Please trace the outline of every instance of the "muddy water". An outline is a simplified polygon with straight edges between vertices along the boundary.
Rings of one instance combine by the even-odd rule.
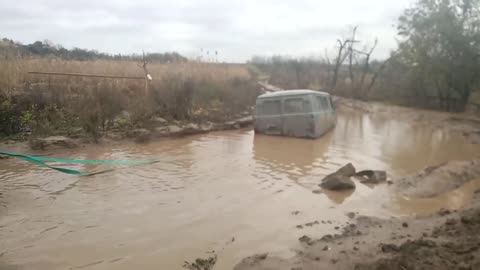
[[[114,172],[88,177],[75,177],[33,166],[22,161],[10,159],[0,161],[0,255],[0,268],[10,266],[16,269],[181,269],[184,261],[207,256],[209,251],[220,251],[217,269],[229,269],[245,256],[264,251],[281,256],[291,256],[301,235],[319,236],[336,231],[334,227],[347,222],[346,212],[358,212],[366,215],[385,216],[401,214],[422,214],[440,207],[460,207],[464,196],[468,200],[469,188],[456,190],[454,195],[444,195],[452,199],[441,205],[431,201],[413,203],[390,192],[387,185],[373,186],[358,185],[356,192],[313,194],[322,177],[348,162],[353,162],[358,169],[386,169],[390,176],[405,175],[427,166],[453,159],[466,159],[479,158],[480,147],[469,144],[462,138],[441,130],[390,119],[380,119],[370,115],[339,115],[337,129],[316,141],[262,136],[255,136],[250,130],[222,132],[176,139],[167,139],[146,144],[123,143],[86,147],[81,149],[50,151],[51,155],[94,159],[157,158],[163,161],[157,164],[124,168],[120,167]],[[295,226],[318,220],[320,224],[302,229]],[[78,165],[78,169],[94,170],[99,167]]]

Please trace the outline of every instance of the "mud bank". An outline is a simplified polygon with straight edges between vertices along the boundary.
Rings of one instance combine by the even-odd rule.
[[[314,239],[306,235],[300,238],[301,248],[296,251],[296,255],[289,259],[257,255],[245,259],[233,269],[238,270],[280,270],[347,269],[365,270],[370,269],[392,269],[396,270],[415,269],[480,269],[480,236],[478,232],[480,228],[480,189],[472,191],[473,199],[467,207],[457,210],[442,209],[435,214],[423,217],[413,217],[382,219],[358,215],[358,213],[347,213],[351,221],[338,227],[338,234],[328,234],[318,239]],[[414,199],[440,195],[463,184],[480,181],[479,174],[479,160],[468,162],[451,162],[434,167],[430,167],[412,176],[394,180],[393,188]]]
[[[400,194],[413,198],[430,198],[438,196],[447,192],[458,188],[473,179],[480,178],[480,160],[474,160],[472,161],[452,161],[436,166],[431,166],[414,175],[408,177],[400,178],[393,182],[398,194]]]
[[[467,142],[474,144],[480,144],[480,116],[466,113],[458,113],[454,114],[450,113],[419,109],[415,109],[393,105],[377,102],[367,102],[339,97],[334,97],[335,105],[338,113],[358,113],[367,114],[377,118],[386,120],[394,118],[398,120],[406,121],[418,126],[428,126],[434,128],[451,131],[464,137]],[[141,128],[126,130],[112,130],[106,133],[99,141],[104,142],[126,140],[130,140],[140,143],[159,138],[170,137],[176,137],[206,133],[215,131],[232,130],[248,127],[252,125],[254,120],[250,112],[245,112],[238,115],[232,120],[221,123],[206,122],[202,123],[188,122],[169,122],[162,118],[155,118],[147,128]],[[79,137],[51,136],[42,138],[34,138],[29,141],[29,144],[33,150],[44,150],[54,148],[75,148],[81,145],[99,142],[84,136]],[[263,85],[267,91],[279,91],[274,86],[268,85]],[[15,143],[16,141],[10,139],[9,143]]]
[[[154,139],[172,137],[177,137],[200,134],[217,131],[234,130],[251,126],[253,123],[253,117],[248,115],[243,117],[222,123],[214,123],[210,122],[202,123],[168,122],[163,119],[158,120],[156,125],[147,128],[143,128],[128,130],[114,130],[107,133],[100,139],[96,141],[88,137],[78,137],[56,136],[41,137],[31,138],[28,142],[29,149],[36,150],[65,149],[72,149],[92,143],[107,143],[113,141],[131,140],[141,144]],[[6,140],[2,144],[15,144],[19,141],[11,140]]]
[[[480,228],[480,209],[478,205],[480,195],[476,197],[476,207],[459,212],[441,212],[437,215],[432,217],[410,220],[393,219],[389,220],[382,220],[366,217],[357,218],[356,224],[345,227],[343,233],[333,236],[327,235],[321,239],[306,242],[303,250],[298,251],[296,256],[289,260],[257,256],[245,259],[233,269],[238,270],[252,269],[271,270],[276,269],[283,270],[300,269],[304,270],[317,269],[354,269],[358,270],[385,269],[403,270],[408,269],[480,269],[480,238],[477,233]]]

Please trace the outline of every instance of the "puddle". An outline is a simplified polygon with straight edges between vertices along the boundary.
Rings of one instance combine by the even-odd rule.
[[[0,205],[0,253],[8,265],[18,265],[20,269],[164,269],[182,269],[183,262],[209,256],[208,251],[226,249],[220,254],[216,269],[230,269],[244,257],[264,251],[271,251],[273,255],[291,256],[300,236],[307,234],[316,237],[335,232],[334,227],[346,223],[346,212],[359,212],[364,215],[385,216],[393,214],[422,214],[436,208],[454,208],[468,201],[468,194],[457,191],[438,200],[421,202],[404,200],[397,201],[386,185],[370,186],[358,184],[355,192],[314,194],[322,177],[351,161],[359,170],[368,169],[386,170],[390,177],[409,174],[428,166],[454,159],[471,159],[480,157],[480,146],[468,144],[464,139],[439,129],[412,125],[406,122],[359,114],[339,115],[337,128],[319,140],[306,140],[255,135],[249,130],[221,132],[175,139],[166,139],[146,144],[122,143],[106,146],[90,146],[81,149],[48,151],[54,156],[100,159],[160,159],[161,163],[120,169],[110,173],[85,178],[66,175],[17,160],[9,159],[0,161],[0,198],[7,206]],[[315,226],[297,230],[295,226],[318,221]],[[95,170],[95,166],[79,165],[76,169]],[[234,237],[236,242],[225,246]]]

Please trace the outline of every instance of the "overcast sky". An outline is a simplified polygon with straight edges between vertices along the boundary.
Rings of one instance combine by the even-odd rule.
[[[347,31],[352,25],[359,25],[359,39],[371,44],[377,36],[380,43],[375,57],[380,58],[386,57],[391,49],[396,48],[396,21],[403,10],[411,5],[413,0],[234,0],[128,0],[103,0],[99,1],[83,0],[0,0],[0,35],[24,43],[47,39],[69,48],[76,47],[92,49],[112,53],[127,53],[177,51],[190,57],[199,56],[201,48],[211,51],[218,51],[220,60],[239,62],[246,61],[253,55],[322,56],[326,48],[333,54],[336,39]]]

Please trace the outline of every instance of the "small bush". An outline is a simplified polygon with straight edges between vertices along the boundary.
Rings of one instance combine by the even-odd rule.
[[[20,112],[12,102],[12,100],[0,95],[0,135],[6,136],[14,134],[20,132],[21,128],[18,124],[21,116]]]

